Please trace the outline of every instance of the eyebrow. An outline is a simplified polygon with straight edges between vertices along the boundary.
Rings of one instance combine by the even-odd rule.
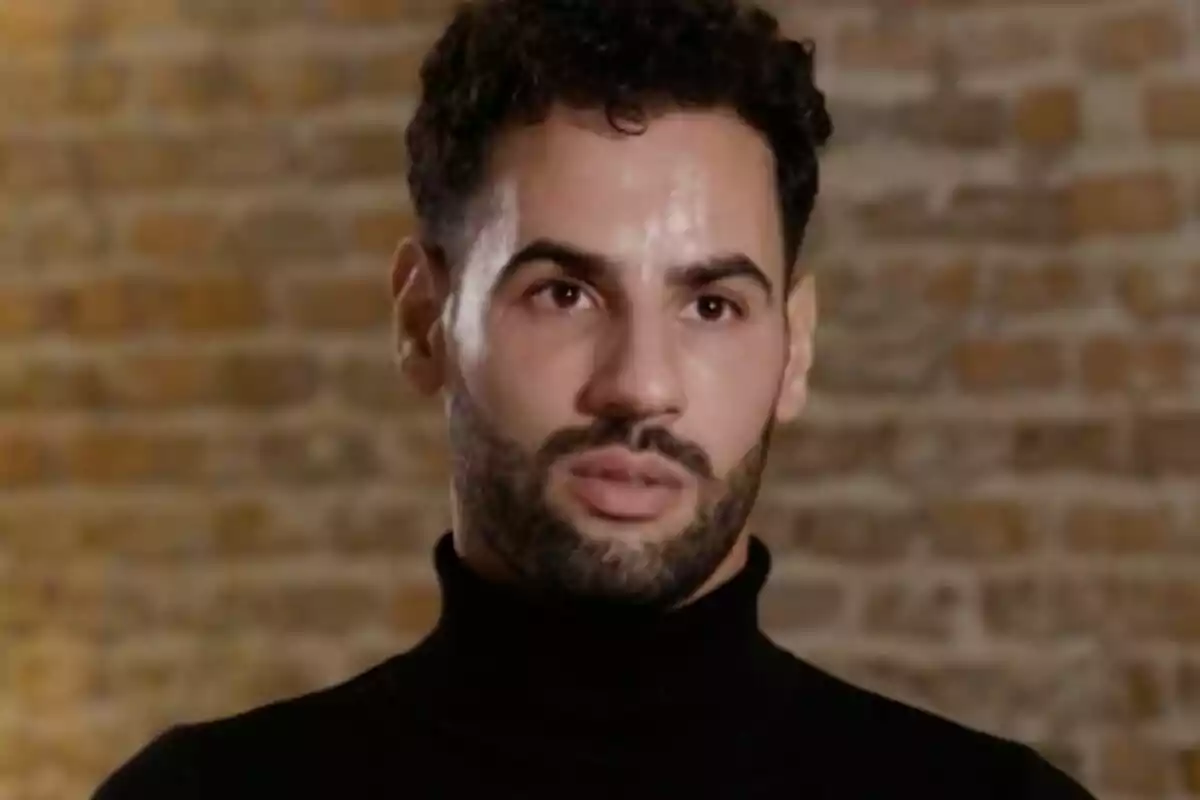
[[[496,285],[501,286],[508,282],[527,264],[538,261],[550,261],[559,266],[568,276],[587,283],[598,284],[605,275],[617,271],[618,263],[605,255],[587,251],[559,240],[540,238],[528,244],[511,257],[501,270]],[[761,287],[770,302],[775,294],[772,281],[754,261],[744,254],[733,253],[714,256],[698,262],[671,267],[668,271],[668,282],[673,285],[685,287],[695,291],[722,280],[737,277],[748,278]]]

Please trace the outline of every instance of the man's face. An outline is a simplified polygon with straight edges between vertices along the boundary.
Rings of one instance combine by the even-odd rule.
[[[651,118],[645,134],[630,136],[613,133],[599,113],[559,110],[544,123],[511,131],[495,147],[487,186],[472,217],[442,321],[445,387],[453,453],[457,535],[482,542],[508,573],[545,592],[670,607],[695,594],[734,553],[757,493],[773,421],[796,411],[807,353],[797,353],[797,330],[806,338],[812,320],[795,318],[799,303],[789,306],[772,155],[764,139],[730,112],[674,112]]]

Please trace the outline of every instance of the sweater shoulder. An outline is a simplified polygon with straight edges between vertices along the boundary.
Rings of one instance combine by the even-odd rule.
[[[1074,779],[1049,762],[1030,745],[983,730],[848,681],[781,650],[794,677],[795,696],[792,718],[810,718],[813,724],[798,723],[806,729],[805,742],[816,736],[824,743],[830,763],[869,764],[872,768],[861,772],[860,779],[868,782],[876,779],[928,789],[927,798],[970,790],[975,796],[1022,800],[1088,800],[1092,796]]]
[[[138,800],[167,797],[187,800],[223,796],[227,776],[260,772],[287,765],[304,765],[306,756],[329,755],[341,745],[372,733],[370,722],[393,683],[393,672],[402,671],[408,654],[397,656],[339,683],[296,696],[280,699],[228,716],[176,725],[159,734],[105,779],[91,800]]]
[[[95,791],[91,800],[152,800],[163,797],[171,797],[180,800],[197,800],[200,796],[196,779],[194,758],[191,752],[192,736],[188,726],[175,726],[158,735],[108,777]]]

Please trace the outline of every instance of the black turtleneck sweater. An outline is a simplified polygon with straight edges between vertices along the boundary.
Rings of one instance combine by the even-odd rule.
[[[514,590],[483,581],[461,563],[447,534],[436,548],[435,561],[444,599],[437,628],[420,644],[341,685],[216,721],[180,726],[162,734],[107,780],[93,800],[283,800],[417,798],[607,799],[744,798],[983,800],[1083,800],[1090,795],[1028,748],[974,731],[843,682],[776,647],[758,628],[757,599],[771,566],[765,546],[754,540],[747,565],[734,579],[681,610],[663,614],[629,614],[607,609],[539,606]]]

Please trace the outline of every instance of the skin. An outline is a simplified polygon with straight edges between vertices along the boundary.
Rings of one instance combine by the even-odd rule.
[[[555,109],[544,122],[507,131],[494,144],[485,184],[474,201],[448,271],[416,238],[401,243],[392,275],[402,367],[418,389],[445,401],[454,461],[453,499],[455,550],[474,571],[549,595],[669,608],[695,599],[736,574],[747,558],[746,518],[754,504],[774,424],[792,420],[804,406],[816,313],[813,279],[807,275],[788,291],[772,152],[761,134],[727,110],[670,110],[651,117],[644,133],[632,137],[613,132],[597,112]],[[653,519],[630,522],[601,516],[570,491],[570,458],[612,444],[663,456],[686,473],[685,485],[668,509]]]

